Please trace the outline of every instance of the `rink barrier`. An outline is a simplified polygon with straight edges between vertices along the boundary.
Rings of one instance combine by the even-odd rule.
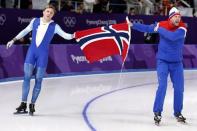
[[[68,44],[51,44],[49,47],[49,52],[48,67],[46,71],[46,77],[47,77],[53,74],[64,75],[73,75],[84,74],[88,73],[89,74],[115,72],[120,72],[122,61],[119,56],[110,56],[92,64],[88,63],[88,62],[82,52],[79,45]],[[0,45],[0,79],[23,77],[23,69],[24,61],[28,47],[29,46],[15,45],[8,49],[4,45]],[[123,71],[133,70],[155,70],[156,66],[156,54],[158,45],[136,44],[131,44],[128,55],[124,65]],[[185,69],[193,69],[197,68],[197,45],[184,45],[183,54],[183,63]]]

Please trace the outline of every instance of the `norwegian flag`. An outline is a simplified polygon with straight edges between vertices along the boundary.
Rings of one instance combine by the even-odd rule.
[[[87,60],[91,63],[99,60],[105,57],[119,54],[120,56],[121,54],[123,62],[125,61],[128,51],[130,43],[131,33],[130,26],[128,20],[127,21],[127,22],[113,25],[95,28],[90,29],[86,30],[80,31],[75,32],[75,38],[78,43],[79,41],[80,47],[86,57]]]

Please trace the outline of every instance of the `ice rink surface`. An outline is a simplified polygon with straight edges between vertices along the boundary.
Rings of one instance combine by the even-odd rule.
[[[42,90],[35,107],[36,109],[35,116],[29,116],[28,114],[18,115],[13,115],[14,110],[20,103],[22,81],[0,82],[0,130],[3,131],[197,131],[197,71],[193,70],[185,71],[185,84],[184,105],[183,114],[187,119],[187,124],[178,123],[173,116],[173,90],[171,82],[169,82],[162,117],[161,126],[154,126],[152,108],[157,87],[156,71],[122,73],[121,76],[119,73],[105,74],[85,75],[45,78],[43,82]],[[34,82],[32,79],[31,88],[33,87]],[[29,101],[31,98],[31,90],[30,92]]]

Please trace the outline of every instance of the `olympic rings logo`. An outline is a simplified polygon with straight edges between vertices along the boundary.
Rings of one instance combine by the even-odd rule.
[[[130,19],[131,23],[139,23],[143,24],[144,22],[144,20],[142,19]]]
[[[77,21],[75,17],[64,17],[63,20],[64,24],[68,27],[74,27],[75,26]]]
[[[3,26],[6,20],[6,15],[4,14],[0,14],[0,25]]]

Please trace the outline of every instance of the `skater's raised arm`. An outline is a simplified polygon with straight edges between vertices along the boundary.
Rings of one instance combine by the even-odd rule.
[[[55,30],[55,34],[56,33],[62,37],[67,40],[70,40],[74,38],[74,34],[71,34],[64,32],[58,24],[56,24]]]
[[[138,23],[131,23],[132,30],[133,29],[141,32],[154,33],[155,33],[154,29],[156,26],[156,24],[147,25]]]

